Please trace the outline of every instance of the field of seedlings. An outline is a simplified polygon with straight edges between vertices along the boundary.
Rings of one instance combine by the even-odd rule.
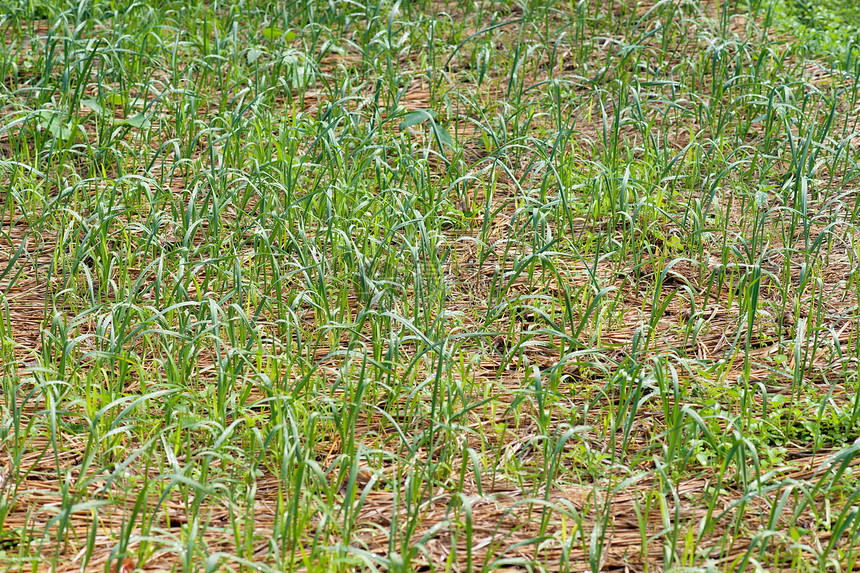
[[[833,0],[627,0],[0,0],[0,548],[0,572],[195,572],[777,571],[842,572],[860,569],[860,45],[860,14]]]

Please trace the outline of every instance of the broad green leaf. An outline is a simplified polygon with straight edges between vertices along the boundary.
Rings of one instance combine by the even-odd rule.
[[[418,110],[407,114],[403,121],[399,125],[399,129],[402,131],[414,126],[418,125],[428,120],[433,120],[435,117],[435,112],[431,110]]]
[[[38,118],[38,125],[40,129],[46,130],[56,139],[66,141],[74,136],[75,128],[71,123],[64,122],[61,115],[51,110],[40,110],[35,114]]]
[[[81,100],[81,105],[91,110],[100,115],[104,113],[103,107],[95,100],[91,98]]]
[[[150,121],[146,119],[143,113],[138,113],[126,119],[124,123],[132,127],[139,129],[144,128],[148,128],[150,125]]]
[[[246,54],[246,59],[248,64],[252,64],[256,62],[265,52],[262,50],[255,48],[250,48]]]
[[[431,121],[431,128],[437,140],[440,145],[449,148],[453,148],[453,140],[450,134],[447,129],[443,126],[439,124],[434,121]]]
[[[274,40],[283,36],[288,42],[297,36],[294,32],[289,32],[285,35],[283,30],[274,26],[270,26],[262,30],[261,32],[263,36],[270,40]]]
[[[423,123],[429,121],[432,134],[442,149],[444,155],[444,148],[453,148],[453,140],[450,134],[445,127],[439,124],[436,120],[437,115],[435,111],[431,110],[418,110],[408,113],[398,127],[402,131]]]
[[[127,102],[127,98],[123,95],[118,93],[109,93],[104,96],[104,101],[109,104],[117,107],[122,106]]]
[[[320,51],[321,54],[325,54],[326,52],[330,52],[338,54],[338,55],[345,56],[347,52],[343,47],[337,45],[330,41],[326,41],[321,48]]]
[[[313,70],[310,66],[302,65],[298,65],[294,67],[291,76],[292,84],[294,89],[297,89],[305,87],[311,84],[314,79],[314,74]]]
[[[74,131],[72,125],[63,122],[56,116],[49,124],[48,129],[55,138],[65,141],[69,140],[73,135]]]

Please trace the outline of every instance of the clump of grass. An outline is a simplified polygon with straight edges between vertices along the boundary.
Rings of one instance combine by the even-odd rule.
[[[858,334],[857,68],[850,43],[829,36],[839,6],[821,4],[787,42],[778,33],[803,7],[796,3],[630,2],[341,2],[197,4],[180,1],[124,7],[98,0],[90,3],[11,2],[4,6],[0,138],[0,562],[6,570],[272,570],[580,570],[850,569],[857,562]]]

